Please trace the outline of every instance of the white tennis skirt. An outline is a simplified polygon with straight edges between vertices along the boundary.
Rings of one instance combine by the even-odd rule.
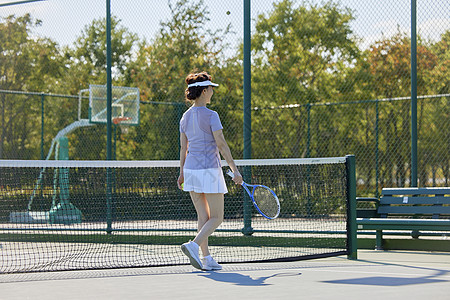
[[[188,169],[184,169],[184,191],[193,191],[197,193],[228,193],[222,169],[220,168],[211,168],[209,169],[202,169],[196,170]]]

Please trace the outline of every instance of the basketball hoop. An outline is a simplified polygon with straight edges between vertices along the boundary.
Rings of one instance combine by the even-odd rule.
[[[116,117],[112,119],[112,121],[114,125],[119,125],[120,128],[122,133],[127,134],[128,132],[128,126],[124,126],[128,124],[120,124],[123,122],[131,120],[131,117]]]
[[[112,121],[115,125],[117,125],[124,121],[128,121],[131,120],[131,117],[115,117],[117,118],[113,118]]]

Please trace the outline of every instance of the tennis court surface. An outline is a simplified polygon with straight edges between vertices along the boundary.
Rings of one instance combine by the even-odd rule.
[[[0,274],[1,299],[97,299],[256,299],[434,299],[449,299],[450,291],[450,254],[433,252],[381,251],[362,250],[358,254],[358,260],[349,260],[344,256],[302,261],[277,263],[225,264],[223,270],[215,272],[203,272],[186,265],[166,267],[120,269],[9,274]]]

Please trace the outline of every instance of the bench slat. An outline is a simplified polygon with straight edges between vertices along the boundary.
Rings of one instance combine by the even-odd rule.
[[[450,187],[445,187],[441,188],[383,188],[382,191],[382,195],[450,195]]]
[[[450,215],[450,206],[411,206],[404,205],[400,206],[378,206],[378,214],[401,214],[405,215],[422,214],[427,214],[431,215],[435,214],[442,215]]]
[[[388,196],[384,196],[380,198],[380,204],[450,204],[450,197],[439,196],[429,197],[420,196],[414,197],[400,197]]]
[[[420,230],[424,231],[428,230],[433,231],[433,230],[442,231],[450,231],[450,219],[428,219],[424,220],[418,219],[397,219],[389,218],[391,219],[369,218],[357,218],[357,227],[359,230],[363,229],[368,230],[381,230],[385,229],[396,230]]]
[[[450,226],[450,219],[415,219],[393,218],[389,218],[385,219],[379,218],[357,218],[357,224],[376,224],[381,225],[386,224],[410,224],[423,225],[427,224],[431,226]]]
[[[426,225],[420,224],[384,224],[380,225],[370,224],[366,224],[362,225],[357,225],[357,229],[360,230],[400,230],[423,231],[450,231],[450,226],[433,226],[429,224],[424,224]]]

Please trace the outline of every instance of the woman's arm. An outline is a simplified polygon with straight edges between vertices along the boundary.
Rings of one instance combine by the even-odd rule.
[[[180,133],[180,174],[178,180],[177,179],[178,188],[181,189],[181,184],[184,183],[184,175],[183,168],[184,166],[187,153],[188,143],[187,137],[185,133]]]
[[[219,150],[223,157],[227,162],[235,176],[234,175],[233,181],[237,184],[242,184],[243,179],[239,171],[236,166],[231,154],[231,152],[227,143],[224,137],[222,129],[215,131],[213,131],[213,134],[214,138]]]

